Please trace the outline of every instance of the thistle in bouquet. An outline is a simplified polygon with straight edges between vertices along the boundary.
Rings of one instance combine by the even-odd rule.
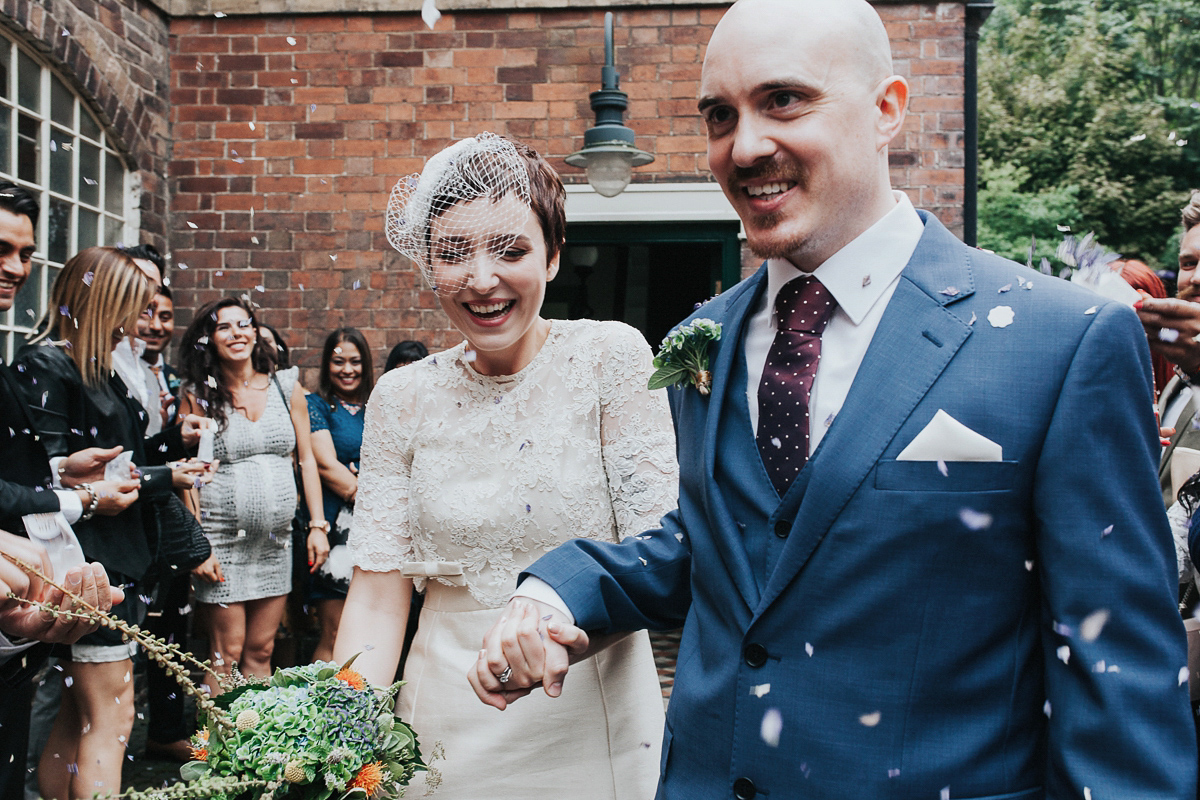
[[[342,667],[327,661],[279,670],[267,681],[240,681],[213,700],[218,712],[210,715],[192,743],[195,760],[181,767],[181,775],[201,790],[211,779],[236,779],[255,785],[251,797],[285,797],[297,800],[358,800],[399,797],[415,772],[425,770],[415,733],[393,713],[400,682],[384,690],[371,687],[352,667],[353,658]],[[233,721],[232,732],[217,721],[222,716]],[[216,797],[232,797],[219,792]]]
[[[670,386],[681,386],[689,384],[706,396],[710,394],[712,377],[710,371],[710,344],[721,339],[721,325],[710,319],[701,318],[673,330],[662,342],[659,352],[654,359],[653,364],[656,370],[649,380],[648,388],[652,390]]]

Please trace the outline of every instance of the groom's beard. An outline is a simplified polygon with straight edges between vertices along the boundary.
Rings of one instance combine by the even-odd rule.
[[[1200,284],[1194,283],[1189,283],[1179,289],[1177,293],[1177,298],[1183,300],[1195,302],[1200,298]]]
[[[803,168],[798,164],[787,161],[773,161],[745,168],[739,167],[735,169],[734,182],[740,193],[743,182],[755,180],[764,180],[774,182],[794,182],[799,191],[806,190],[806,178]],[[762,259],[785,258],[799,250],[805,243],[807,237],[776,238],[769,236],[748,238],[747,243],[752,253],[757,257]],[[774,228],[786,220],[786,212],[782,210],[769,213],[753,215],[754,225],[770,230]]]

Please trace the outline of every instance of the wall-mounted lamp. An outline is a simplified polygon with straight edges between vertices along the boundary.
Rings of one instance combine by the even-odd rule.
[[[605,65],[602,70],[602,89],[590,94],[590,105],[596,116],[596,125],[585,132],[583,149],[566,157],[565,162],[571,166],[585,168],[589,184],[603,197],[613,197],[621,193],[631,181],[631,169],[654,162],[654,156],[636,148],[634,131],[623,124],[623,116],[628,104],[628,95],[619,89],[619,74],[614,65],[613,12],[605,12]]]

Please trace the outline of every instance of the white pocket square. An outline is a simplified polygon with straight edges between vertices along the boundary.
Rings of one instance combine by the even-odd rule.
[[[932,461],[957,462],[965,461],[986,462],[1003,460],[1002,447],[956,420],[943,410],[939,409],[931,421],[902,451],[897,457],[897,461]]]

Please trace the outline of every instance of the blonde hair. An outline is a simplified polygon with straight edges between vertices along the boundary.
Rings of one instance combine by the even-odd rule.
[[[85,249],[67,261],[52,288],[49,307],[43,320],[44,329],[34,341],[47,337],[68,342],[67,352],[78,367],[87,386],[99,386],[107,381],[112,368],[113,333],[117,331],[135,333],[137,320],[154,296],[154,285],[126,253],[116,248],[96,246]]]
[[[1188,204],[1182,211],[1182,221],[1185,231],[1189,231],[1200,223],[1200,190],[1193,190]]]

